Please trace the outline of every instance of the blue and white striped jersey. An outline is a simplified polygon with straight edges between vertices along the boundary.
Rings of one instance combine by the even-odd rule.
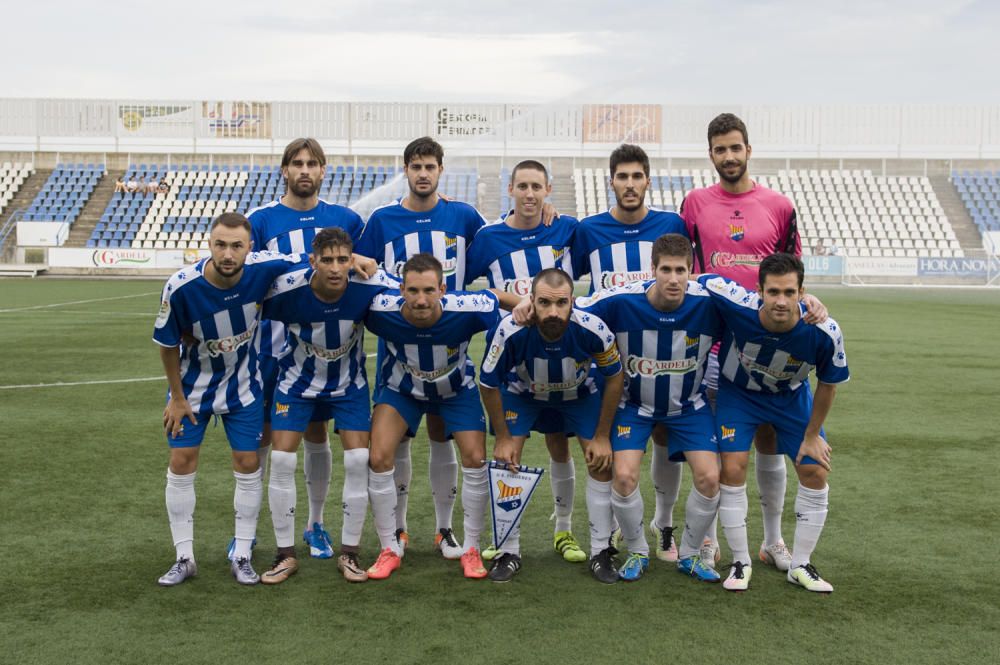
[[[556,267],[572,274],[572,267],[568,264],[569,252],[575,229],[579,223],[575,218],[562,215],[549,226],[540,223],[536,228],[528,230],[511,227],[502,219],[491,223],[479,230],[468,252],[466,278],[467,284],[482,276],[487,276],[490,287],[524,296],[530,293],[531,279],[543,269]]]
[[[589,293],[637,281],[652,279],[651,252],[653,242],[663,234],[676,233],[688,237],[686,225],[680,216],[672,212],[650,209],[646,217],[637,224],[624,224],[616,220],[609,211],[588,217],[582,220],[576,230],[571,250],[571,261],[574,279],[579,279],[588,273],[591,277],[591,287]]]
[[[164,287],[159,314],[154,325],[153,340],[160,345],[170,347],[181,346],[180,371],[184,394],[196,414],[223,414],[252,404],[262,396],[254,337],[259,323],[261,303],[275,278],[299,261],[300,257],[267,252],[249,253],[238,284],[230,289],[219,289],[205,279],[203,271],[209,258],[182,269],[171,276]],[[183,341],[188,335],[199,341],[190,347]]]
[[[373,258],[392,276],[400,277],[403,265],[408,259],[419,253],[431,253],[443,264],[445,281],[448,291],[460,290],[465,285],[467,250],[477,232],[487,221],[471,206],[462,202],[440,200],[429,212],[414,212],[407,209],[398,201],[376,209],[367,222],[362,236],[355,250],[359,254]]]
[[[351,209],[322,200],[313,209],[306,211],[295,210],[276,200],[252,210],[247,215],[251,225],[251,237],[255,251],[267,250],[287,254],[311,253],[312,242],[317,232],[326,227],[339,227],[348,232],[356,245],[365,227],[360,216]],[[263,356],[278,357],[283,349],[286,331],[282,325],[273,325],[265,318],[261,324],[259,352]]]
[[[758,294],[744,289],[739,284],[714,275],[702,275],[698,280],[707,290],[718,307],[726,325],[726,331],[719,352],[720,377],[739,387],[750,391],[766,393],[790,393],[808,385],[808,375],[815,368],[818,380],[834,385],[850,380],[842,330],[833,318],[828,318],[823,324],[808,325],[800,318],[794,329],[784,333],[769,332],[760,322],[759,312],[762,302]]]
[[[475,367],[468,357],[468,347],[473,334],[491,329],[500,320],[500,305],[495,295],[488,291],[470,292],[459,291],[447,294],[441,299],[442,316],[434,325],[427,328],[416,327],[404,319],[401,310],[404,303],[402,295],[397,291],[389,291],[375,298],[366,322],[367,329],[382,338],[385,346],[385,353],[378,371],[377,388],[388,387],[402,394],[424,400],[441,400],[454,396],[461,390],[475,387]]]
[[[367,280],[353,273],[344,293],[335,303],[320,301],[309,284],[315,271],[307,265],[288,272],[275,280],[263,304],[263,317],[286,324],[288,351],[280,360],[277,389],[291,396],[301,398],[321,398],[340,397],[357,390],[368,390],[365,368],[364,333],[364,320],[375,297],[389,289],[398,288],[398,283],[381,270]]]
[[[615,333],[625,372],[624,400],[637,407],[640,415],[651,417],[672,416],[703,408],[707,405],[702,384],[707,359],[712,346],[723,334],[723,322],[705,287],[694,281],[689,281],[683,302],[674,311],[664,312],[653,307],[647,297],[647,291],[655,286],[655,279],[597,292],[590,297],[577,299],[576,307],[600,316]]]
[[[560,339],[549,342],[542,337],[537,326],[524,326],[516,324],[511,316],[506,316],[490,333],[487,340],[487,351],[483,362],[480,384],[494,388],[504,388],[511,393],[542,401],[557,402],[572,401],[599,392],[590,373],[592,361],[602,375],[612,376],[621,371],[622,367],[612,331],[598,316],[573,308],[568,328]]]

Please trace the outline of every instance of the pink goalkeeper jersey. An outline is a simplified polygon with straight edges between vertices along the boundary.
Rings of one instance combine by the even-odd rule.
[[[756,290],[758,268],[762,259],[777,251],[789,251],[801,257],[801,242],[797,230],[790,232],[795,223],[795,213],[792,203],[786,196],[755,183],[753,189],[743,194],[729,194],[717,183],[711,186],[691,191],[684,199],[680,214],[685,221],[691,240],[699,245],[695,251],[693,273],[714,273],[735,281],[748,290]]]

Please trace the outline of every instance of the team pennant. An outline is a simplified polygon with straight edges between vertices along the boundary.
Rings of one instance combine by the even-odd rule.
[[[506,463],[491,461],[488,466],[488,473],[490,489],[494,547],[499,549],[504,543],[514,527],[518,525],[524,510],[545,469],[520,466],[516,472],[509,469]]]

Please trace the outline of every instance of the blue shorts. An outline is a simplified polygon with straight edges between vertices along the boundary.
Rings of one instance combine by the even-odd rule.
[[[456,432],[471,431],[485,432],[485,420],[478,390],[474,387],[464,389],[454,396],[443,400],[422,400],[404,395],[388,387],[382,387],[377,393],[374,401],[376,405],[385,404],[393,407],[406,421],[409,436],[414,436],[419,427],[422,417],[426,414],[440,415],[443,419],[447,436]]]
[[[261,354],[258,357],[258,362],[263,392],[263,417],[265,423],[271,423],[271,417],[273,398],[278,383],[279,367],[278,362],[275,358]]]
[[[759,424],[772,424],[777,434],[777,451],[795,459],[798,454],[812,411],[813,400],[809,383],[804,384],[799,390],[789,393],[758,393],[742,389],[725,380],[721,379],[717,399],[716,413],[717,433],[721,452],[748,452]],[[801,461],[805,464],[819,464],[812,458],[807,456]],[[825,433],[821,428],[820,435],[825,439]]]
[[[562,402],[552,402],[539,400],[501,390],[501,395],[507,426],[512,436],[527,436],[532,431],[543,433],[575,433],[579,438],[593,439],[600,416],[601,406],[601,396],[598,392],[579,399]]]
[[[260,445],[263,422],[263,411],[255,404],[220,416],[231,448],[235,451],[256,451]],[[201,446],[208,423],[212,418],[214,414],[196,414],[197,424],[192,426],[189,420],[185,417],[182,422],[182,431],[176,438],[167,433],[167,444],[172,448],[185,448]]]
[[[341,397],[329,398],[308,398],[294,397],[280,391],[274,393],[274,403],[270,410],[272,429],[298,432],[304,432],[310,422],[334,420],[336,430],[359,431],[370,431],[371,423],[369,394],[366,388],[352,391]]]
[[[668,442],[669,460],[676,462],[686,461],[685,453],[689,451],[705,451],[719,454],[719,447],[715,434],[715,422],[710,409],[707,404],[700,409],[673,416],[648,416],[640,415],[638,406],[627,403],[618,407],[611,431],[611,443],[613,451],[626,450],[646,450],[649,437],[657,424],[663,424],[668,432]]]

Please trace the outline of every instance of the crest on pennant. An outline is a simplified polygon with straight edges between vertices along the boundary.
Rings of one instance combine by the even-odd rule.
[[[490,504],[493,530],[493,543],[495,548],[500,548],[511,532],[519,523],[524,510],[545,469],[520,466],[516,472],[511,470],[502,462],[491,461],[488,466],[488,474],[491,500]]]

